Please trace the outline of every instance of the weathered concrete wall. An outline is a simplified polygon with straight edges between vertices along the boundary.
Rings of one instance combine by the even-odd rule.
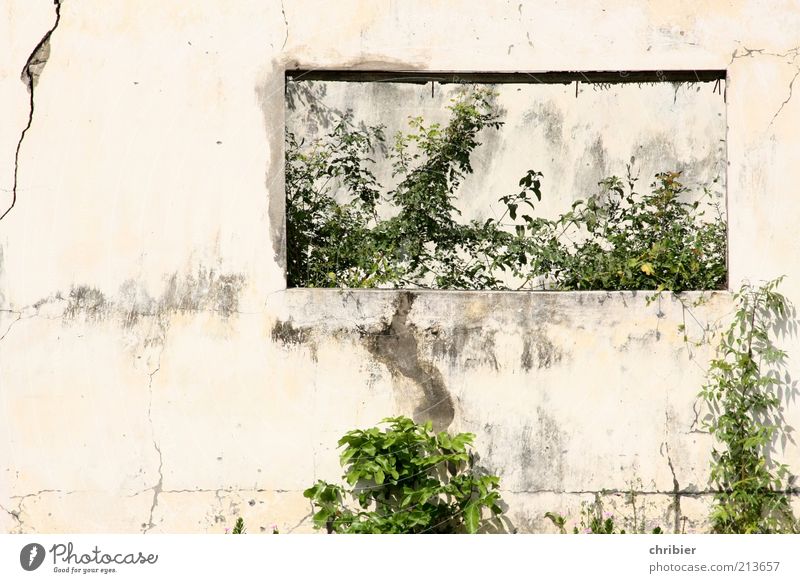
[[[800,8],[791,0],[765,11],[761,2],[555,2],[243,0],[232,10],[228,1],[61,1],[59,23],[30,70],[36,81],[32,100],[19,75],[32,50],[56,21],[51,0],[5,2],[0,21],[0,99],[4,113],[0,143],[0,201],[10,206],[16,177],[16,204],[0,223],[0,524],[4,531],[220,532],[242,514],[252,533],[277,522],[282,532],[310,530],[309,506],[300,493],[316,479],[338,476],[335,441],[343,432],[393,414],[431,414],[440,426],[477,432],[482,465],[500,474],[511,520],[522,532],[548,530],[543,514],[550,509],[576,517],[581,501],[600,496],[624,515],[633,516],[625,492],[634,489],[638,517],[691,530],[705,528],[709,437],[697,427],[695,400],[710,353],[708,346],[688,351],[677,329],[685,318],[695,338],[700,330],[678,300],[667,296],[648,305],[643,293],[494,294],[285,290],[283,267],[283,72],[288,66],[452,70],[592,70],[708,68],[729,70],[726,103],[731,285],[788,274],[784,290],[800,303],[800,247],[794,223],[800,211],[795,184],[800,106],[792,94],[800,68]],[[731,311],[731,294],[721,291],[691,312],[701,322],[724,321]],[[790,443],[777,452],[798,472],[800,448]],[[783,339],[796,378],[800,341]],[[786,413],[789,425],[800,426],[800,409],[795,402]]]

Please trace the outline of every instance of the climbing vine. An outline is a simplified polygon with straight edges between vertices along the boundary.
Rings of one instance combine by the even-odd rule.
[[[795,480],[786,465],[774,461],[771,454],[774,442],[786,438],[788,430],[783,419],[781,396],[793,390],[784,369],[787,353],[776,346],[773,340],[775,333],[793,325],[793,308],[785,297],[776,291],[782,277],[757,288],[745,283],[734,296],[737,308],[732,323],[722,335],[716,356],[711,363],[707,382],[700,394],[710,410],[704,424],[719,443],[712,451],[711,480],[717,491],[711,518],[714,533],[757,533],[798,532],[798,526],[791,509],[788,494]]]

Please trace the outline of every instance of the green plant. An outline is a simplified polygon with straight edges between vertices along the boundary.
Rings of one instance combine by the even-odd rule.
[[[474,457],[469,448],[475,435],[464,432],[451,437],[447,432],[433,433],[430,423],[417,424],[404,416],[382,420],[387,426],[382,430],[378,427],[347,432],[338,442],[343,449],[339,460],[345,470],[344,477],[347,487],[320,481],[303,493],[312,501],[315,511],[313,518],[316,528],[326,528],[328,533],[474,533],[487,521],[502,513],[498,477],[481,473],[474,467]]]
[[[784,371],[786,353],[775,345],[772,338],[775,333],[791,324],[795,312],[788,300],[775,290],[783,278],[779,278],[757,287],[744,283],[734,297],[737,307],[732,323],[722,335],[716,356],[711,363],[706,384],[700,394],[710,410],[703,424],[723,447],[713,449],[710,478],[717,490],[711,518],[714,533],[759,533],[796,532],[798,528],[786,493],[791,487],[794,479],[786,465],[774,462],[771,455],[773,444],[779,438],[786,437],[787,428],[783,419],[781,396],[792,390]]]
[[[572,208],[553,221],[534,215],[535,205],[542,199],[542,173],[530,169],[519,181],[520,191],[498,198],[505,209],[499,217],[461,223],[455,202],[460,184],[473,170],[470,160],[482,131],[503,126],[492,90],[464,88],[449,107],[451,117],[446,125],[427,124],[419,117],[411,119],[408,132],[398,132],[388,147],[381,126],[355,126],[350,112],[340,117],[327,135],[308,144],[288,132],[286,140],[287,241],[289,286],[318,287],[421,287],[459,289],[650,289],[654,290],[719,289],[726,283],[726,221],[713,201],[685,203],[686,188],[678,180],[680,173],[658,173],[648,194],[638,194],[629,166],[626,183],[614,176],[601,180],[599,193],[573,203]],[[371,171],[378,153],[386,153],[398,185],[386,193]]]
[[[560,235],[547,235],[554,241],[551,262],[547,267],[548,275],[558,289],[670,290],[678,292],[690,289],[721,289],[726,283],[726,223],[719,208],[711,202],[710,192],[706,189],[707,203],[701,208],[699,200],[689,204],[681,199],[687,188],[678,181],[680,171],[656,174],[650,193],[640,195],[635,189],[636,180],[628,166],[626,186],[617,176],[601,180],[601,193],[573,203],[572,210],[560,216],[554,223]],[[706,220],[705,211],[710,208],[716,212],[712,220]]]
[[[245,534],[246,530],[245,529],[244,521],[242,517],[238,517],[235,524],[231,534]]]
[[[573,526],[572,534],[627,534],[626,529],[620,527],[618,522],[612,513],[603,511],[602,501],[598,497],[591,503],[581,503],[580,524]],[[557,513],[548,512],[544,515],[558,528],[561,534],[567,534],[567,518]],[[634,516],[633,522],[634,532],[639,533],[645,533],[644,520],[640,525]],[[632,489],[627,500],[635,508],[635,495]],[[657,526],[650,531],[651,534],[663,534],[661,527]]]

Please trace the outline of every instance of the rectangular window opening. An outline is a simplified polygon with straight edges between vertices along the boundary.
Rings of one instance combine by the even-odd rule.
[[[726,74],[724,70],[511,73],[333,70],[296,70],[285,73],[286,287],[484,290],[711,290],[727,288],[726,129],[725,108]]]

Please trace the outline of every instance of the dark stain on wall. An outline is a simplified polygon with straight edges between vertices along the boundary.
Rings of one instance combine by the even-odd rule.
[[[84,285],[80,285],[71,289],[67,299],[67,305],[64,311],[64,317],[68,319],[74,319],[81,313],[89,320],[97,320],[103,317],[106,311],[110,308],[110,304],[107,300],[102,292],[96,288]]]
[[[285,63],[280,61],[272,61],[272,67],[264,81],[255,88],[256,97],[260,103],[264,121],[265,130],[270,139],[269,158],[265,173],[266,200],[270,239],[272,244],[273,260],[277,266],[285,272],[286,266],[285,197],[285,182],[283,169],[284,147],[284,79]]]
[[[519,441],[521,446],[518,455],[518,466],[522,472],[521,481],[523,488],[527,490],[548,489],[558,490],[562,488],[564,476],[563,457],[563,437],[558,424],[554,419],[550,417],[542,407],[537,407],[535,420],[524,425]]]
[[[563,143],[564,124],[563,113],[550,101],[537,103],[525,112],[523,120],[527,123],[532,123],[543,129],[545,139],[551,146],[558,147]]]
[[[227,274],[217,275],[213,269],[209,270],[199,268],[196,275],[189,274],[181,281],[175,273],[170,279],[166,290],[158,302],[158,310],[164,312],[171,311],[186,312],[208,310],[216,312],[227,318],[238,310],[238,300],[239,294],[244,284],[244,277],[238,274]]]
[[[546,369],[561,361],[564,353],[549,339],[542,328],[536,330],[533,334],[526,335],[523,340],[523,351],[520,360],[521,367],[526,371],[529,371],[535,367],[539,369]]]
[[[153,298],[133,279],[126,280],[120,287],[118,297],[111,299],[98,289],[87,285],[72,286],[67,296],[63,314],[65,321],[82,317],[89,321],[95,321],[109,317],[115,317],[121,320],[123,327],[131,328],[144,318],[154,318],[161,320],[173,313],[211,311],[226,319],[238,312],[240,294],[246,280],[242,274],[217,274],[214,270],[201,267],[196,273],[180,278],[175,273],[168,279],[166,288],[159,298]],[[38,301],[32,306],[37,309],[48,303],[62,300],[62,295],[58,293],[53,296]]]
[[[427,336],[431,338],[432,353],[434,358],[447,359],[452,367],[473,368],[487,366],[499,371],[499,367],[495,352],[495,331],[488,331],[478,326],[456,326],[444,334],[439,328],[430,328],[425,330]]]
[[[584,138],[587,144],[585,148],[582,158],[585,162],[583,165],[575,169],[575,183],[576,193],[592,192],[596,192],[598,180],[609,175],[608,158],[602,135],[597,134],[591,143],[588,137]]]
[[[273,342],[278,342],[286,346],[295,346],[305,344],[309,339],[311,335],[310,329],[306,327],[295,327],[291,320],[285,321],[278,320],[273,326],[271,330],[271,338]]]
[[[532,344],[530,337],[525,337],[523,341],[523,350],[520,361],[521,367],[526,371],[530,371],[533,367]]]
[[[412,381],[421,389],[422,398],[413,415],[415,421],[420,422],[430,420],[437,431],[445,430],[453,421],[455,412],[452,398],[448,391],[441,373],[434,365],[421,357],[420,350],[415,327],[408,322],[408,317],[416,297],[412,292],[403,292],[397,298],[394,314],[390,322],[377,332],[364,334],[364,339],[367,349],[376,359],[387,367],[392,375],[399,375]]]

